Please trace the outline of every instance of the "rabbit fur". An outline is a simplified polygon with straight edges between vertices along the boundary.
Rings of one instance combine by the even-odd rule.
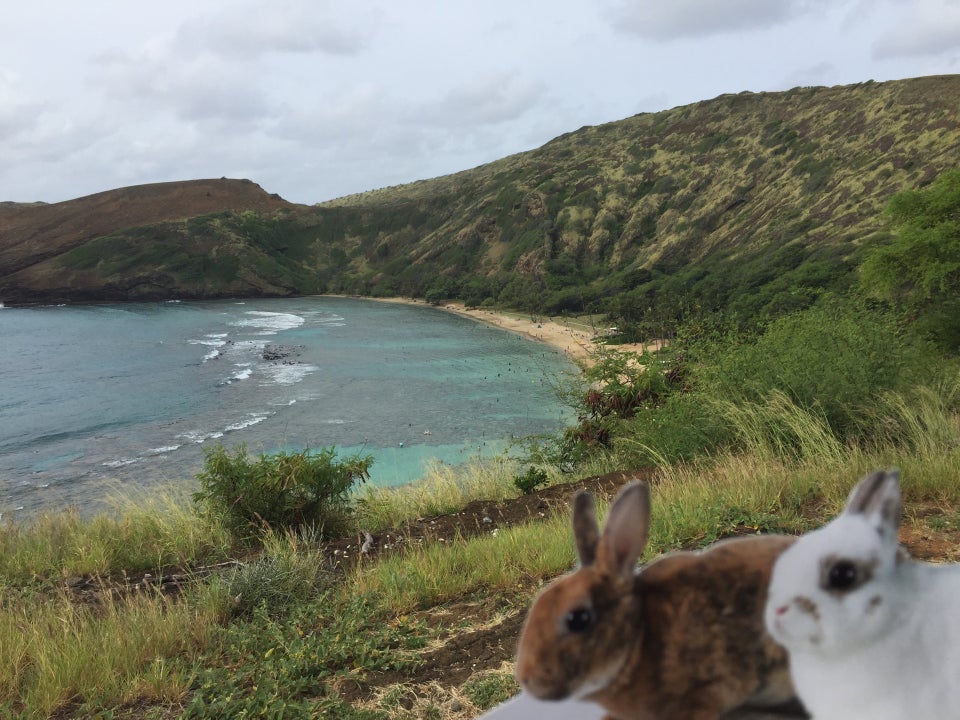
[[[960,565],[932,565],[911,560],[897,543],[901,512],[898,470],[874,472],[860,481],[852,491],[842,513],[827,525],[803,536],[778,559],[773,572],[764,622],[774,638],[788,649],[793,679],[800,698],[816,720],[863,718],[870,720],[926,720],[960,718]]]
[[[581,490],[573,500],[573,526],[580,568],[544,587],[529,611],[520,637],[515,677],[527,692],[542,700],[582,699],[597,703],[615,720],[716,720],[723,712],[745,705],[765,706],[783,704],[794,697],[785,653],[764,631],[762,615],[769,577],[774,561],[794,540],[784,536],[755,536],[723,541],[701,552],[672,552],[637,572],[635,566],[647,542],[651,497],[646,483],[628,482],[611,505],[602,536],[599,531],[592,496]]]

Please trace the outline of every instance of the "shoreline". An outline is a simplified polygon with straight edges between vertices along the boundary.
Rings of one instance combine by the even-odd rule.
[[[563,352],[572,360],[578,363],[583,362],[589,364],[597,347],[593,340],[593,334],[568,326],[549,317],[540,318],[516,316],[501,312],[476,308],[468,308],[461,303],[446,303],[437,307],[452,313],[538,341]]]
[[[595,342],[596,334],[572,326],[567,318],[538,317],[479,308],[468,308],[462,303],[450,302],[439,305],[431,305],[425,301],[411,298],[396,297],[394,298],[363,298],[400,304],[429,306],[449,312],[538,341],[563,352],[576,364],[589,366],[595,361],[595,354],[602,346]],[[645,350],[654,350],[659,348],[659,343],[630,343],[610,347],[623,352],[641,353]]]

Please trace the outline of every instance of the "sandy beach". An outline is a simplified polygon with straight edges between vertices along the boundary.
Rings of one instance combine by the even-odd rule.
[[[594,342],[597,332],[574,319],[524,316],[518,313],[499,312],[481,308],[468,308],[460,303],[446,303],[437,307],[478,321],[516,333],[547,344],[562,351],[576,362],[590,364],[598,345]],[[642,353],[645,347],[640,344],[624,344],[615,346],[619,351]],[[423,301],[406,298],[389,298],[384,301],[411,304],[427,304]],[[655,345],[651,344],[647,349],[654,349]]]
[[[447,303],[440,307],[448,311],[543,342],[566,353],[572,360],[589,362],[591,355],[596,348],[592,333],[572,326],[563,322],[547,318],[514,315],[478,308],[468,308],[458,303]]]

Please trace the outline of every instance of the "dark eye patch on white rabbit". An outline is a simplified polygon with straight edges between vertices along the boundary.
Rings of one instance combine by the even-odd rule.
[[[873,560],[866,562],[860,560],[831,555],[826,557],[821,561],[820,576],[820,584],[821,588],[833,594],[840,595],[846,594],[854,591],[861,587],[872,579],[877,562]]]

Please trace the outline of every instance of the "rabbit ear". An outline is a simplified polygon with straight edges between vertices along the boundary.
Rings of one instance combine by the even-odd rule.
[[[574,497],[573,508],[573,531],[576,544],[577,552],[581,567],[593,565],[595,561],[599,536],[599,531],[597,523],[593,498],[591,494],[584,490],[579,490]]]
[[[899,471],[895,469],[888,471],[877,471],[863,478],[853,489],[848,499],[844,512],[853,515],[859,514],[865,516],[874,526],[882,537],[896,538],[901,518],[901,505],[899,489]]]
[[[634,567],[645,547],[648,538],[650,509],[650,495],[648,486],[644,483],[635,481],[624,487],[611,505],[607,518],[599,549],[600,563],[607,571],[628,581],[632,580]]]

